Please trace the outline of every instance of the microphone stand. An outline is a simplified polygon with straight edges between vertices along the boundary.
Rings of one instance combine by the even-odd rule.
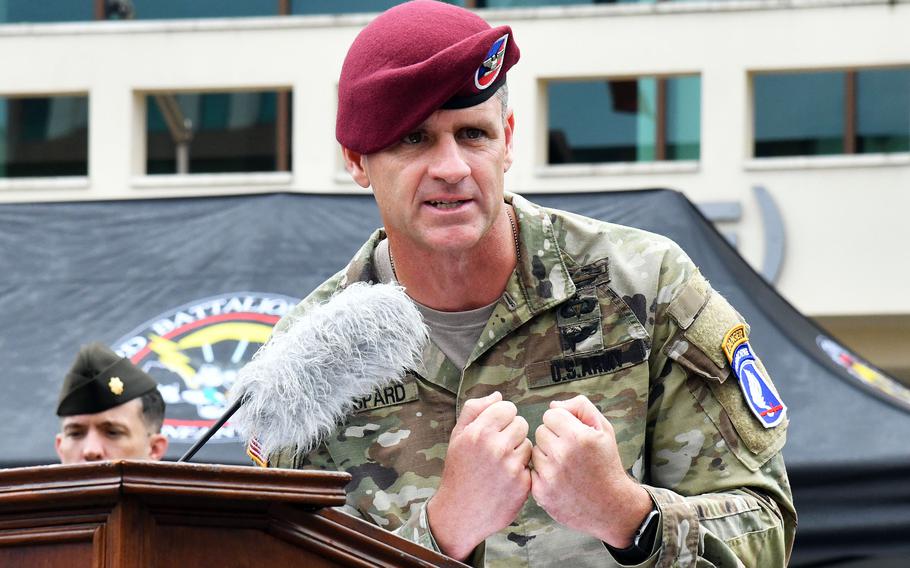
[[[188,462],[198,451],[237,411],[243,403],[244,397],[239,397],[222,415],[194,444],[177,462]]]

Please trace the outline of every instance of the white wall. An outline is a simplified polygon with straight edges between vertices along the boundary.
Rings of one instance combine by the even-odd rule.
[[[804,312],[817,315],[910,315],[910,269],[905,248],[910,239],[910,154],[766,160],[751,160],[749,72],[910,64],[910,6],[907,2],[834,2],[820,0],[782,2],[730,1],[485,11],[492,24],[511,23],[523,57],[510,74],[511,99],[517,115],[517,158],[506,185],[521,192],[669,187],[680,189],[695,201],[737,200],[743,204],[743,218],[735,227],[743,254],[756,266],[762,265],[763,241],[760,213],[750,188],[758,183],[769,189],[784,215],[788,247],[778,288]],[[368,16],[323,17],[0,26],[0,94],[90,93],[90,154],[88,179],[0,180],[0,201],[136,198],[276,190],[335,192],[359,191],[341,174],[334,134],[336,80],[346,49]],[[622,164],[546,167],[545,79],[650,75],[697,72],[702,78],[701,160],[697,163]],[[144,177],[144,94],[154,90],[257,89],[282,87],[294,89],[293,173]]]

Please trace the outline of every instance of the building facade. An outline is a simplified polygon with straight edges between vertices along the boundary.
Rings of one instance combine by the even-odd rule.
[[[665,187],[680,190],[710,214],[753,266],[769,276],[787,299],[873,363],[910,381],[910,255],[903,248],[910,238],[910,3],[905,0],[726,0],[615,4],[493,0],[468,2],[493,24],[511,24],[523,58],[510,74],[510,101],[516,113],[516,159],[506,186],[519,193],[592,191]],[[341,2],[275,0],[216,2],[73,0],[40,3],[10,0],[0,3],[0,202],[150,198],[276,191],[354,193],[363,191],[344,172],[334,134],[337,80],[345,51],[359,30],[379,11],[397,2],[364,0]]]

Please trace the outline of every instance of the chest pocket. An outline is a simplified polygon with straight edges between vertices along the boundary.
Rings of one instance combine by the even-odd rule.
[[[535,349],[536,360],[527,366],[528,389],[539,389],[618,373],[647,361],[650,351],[650,339],[647,332],[628,305],[609,287],[605,271],[602,277],[587,280],[585,286],[579,286],[577,294],[555,309],[555,325],[549,325],[543,341],[539,342],[540,350]],[[541,355],[547,355],[546,360],[541,360]]]
[[[445,415],[445,406],[454,407],[453,395],[425,381],[414,373],[409,372],[401,383],[378,389],[368,396],[354,401],[354,412],[325,443],[337,466],[346,469],[351,466],[368,462],[377,462],[389,467],[402,468],[400,449],[406,447],[415,451],[442,440],[446,441],[451,428]]]
[[[577,295],[561,305],[575,311],[573,305],[592,297],[597,303],[597,333],[600,344],[587,350],[568,351],[559,324],[572,323],[565,312],[558,307],[536,326],[541,335],[531,334],[526,352],[531,362],[526,366],[527,396],[530,403],[537,405],[534,417],[542,415],[551,400],[565,400],[581,394],[587,397],[613,425],[619,444],[619,452],[624,467],[635,475],[639,473],[634,466],[640,463],[646,425],[649,373],[650,337],[630,307],[612,289],[604,279],[588,286],[580,287]],[[578,318],[584,318],[586,310],[579,310]],[[529,418],[532,427],[537,424]]]
[[[389,530],[394,530],[410,516],[412,507],[431,496],[441,475],[447,442],[454,424],[454,395],[410,372],[397,388],[387,387],[355,402],[355,411],[335,433],[325,441],[325,446],[337,468],[352,474],[352,479],[347,488],[349,505],[353,506],[366,518]]]

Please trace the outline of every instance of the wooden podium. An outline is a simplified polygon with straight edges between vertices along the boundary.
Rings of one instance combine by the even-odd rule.
[[[347,473],[300,471],[148,461],[118,461],[89,464],[45,466],[0,470],[0,566],[7,568],[252,568],[365,566],[398,567],[465,566],[458,562],[400,538],[377,527],[331,508],[345,503],[344,487],[351,478]]]

